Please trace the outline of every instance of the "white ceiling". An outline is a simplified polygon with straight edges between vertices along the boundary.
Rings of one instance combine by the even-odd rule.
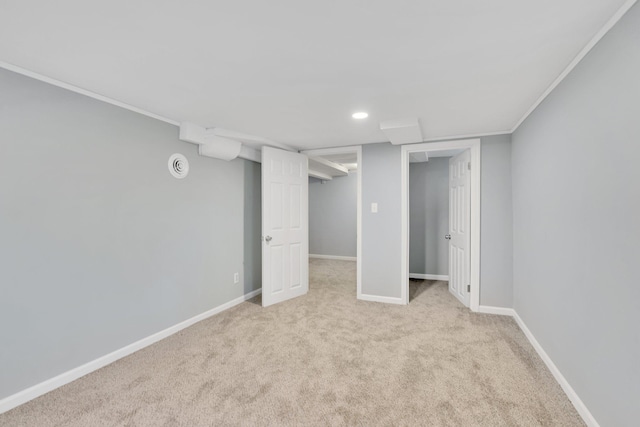
[[[190,121],[206,127],[219,127],[259,136],[304,149],[386,141],[378,126],[380,121],[406,117],[419,117],[424,138],[428,139],[509,131],[580,51],[623,4],[626,0],[367,0],[337,1],[263,0],[207,1],[112,0],[103,2],[80,0],[35,1],[23,0],[0,0],[0,60],[117,100],[176,121]],[[356,111],[369,111],[369,119],[357,121],[350,117]]]

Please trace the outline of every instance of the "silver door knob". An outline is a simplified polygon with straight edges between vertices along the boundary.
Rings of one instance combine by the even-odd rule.
[[[451,236],[452,235],[448,234],[446,236],[445,234],[445,239],[447,240],[451,240]]]
[[[266,236],[265,239],[266,242],[270,242],[272,239],[272,237],[270,236]]]

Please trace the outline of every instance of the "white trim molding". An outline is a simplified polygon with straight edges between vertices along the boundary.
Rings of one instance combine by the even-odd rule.
[[[423,142],[453,140],[509,134],[513,134],[526,119],[587,55],[595,46],[635,4],[638,0],[627,0],[582,49],[567,66],[513,126],[509,130],[478,133],[433,137],[425,138]],[[179,122],[125,103],[40,74],[0,60],[0,67],[44,82],[112,104],[156,119],[179,126]],[[239,157],[258,162],[255,158],[255,153],[245,154]],[[318,150],[307,150],[303,153],[322,151]],[[337,147],[341,148],[354,148],[352,147]]]
[[[481,305],[477,308],[479,313],[509,316],[515,317],[515,313],[514,309],[510,308],[491,306],[487,306]]]
[[[562,388],[587,426],[592,427],[599,427],[598,423],[579,396],[566,379],[543,348],[515,310],[513,316],[516,322],[536,351],[548,368],[556,380]]]
[[[466,139],[428,143],[410,144],[401,146],[401,273],[400,278],[401,282],[401,299],[405,305],[409,303],[409,166],[410,154],[416,152],[428,152],[458,149],[469,149],[471,157],[471,225],[470,248],[471,252],[470,287],[470,309],[478,312],[480,297],[480,204],[481,150],[481,139]]]
[[[479,306],[478,312],[483,313],[497,315],[511,316],[529,341],[567,396],[585,423],[589,427],[599,427],[599,424],[575,391],[543,348],[518,314],[515,309],[509,308],[489,306]]]
[[[503,135],[512,133],[512,130],[505,130],[503,131],[499,131],[480,133],[466,134],[446,136],[425,138],[422,142],[440,142],[452,140],[469,139]]]
[[[328,260],[332,260],[351,261],[357,261],[357,257],[345,256],[328,255],[316,254],[309,254],[309,258],[323,259]]]
[[[57,80],[23,68],[0,60],[0,68],[2,68],[61,88],[128,110],[151,118],[165,122],[180,127],[180,122],[148,111],[103,95],[84,89],[68,83]],[[238,157],[248,160],[261,163],[261,155],[259,151],[252,147],[242,146]],[[287,149],[292,150],[289,146]]]
[[[593,37],[574,58],[560,74],[541,95],[516,123],[508,133],[513,134],[518,128],[529,116],[546,98],[571,72],[587,55],[595,46],[628,11],[638,0],[627,0],[618,10]]]
[[[212,309],[177,324],[112,352],[33,386],[0,400],[0,414],[10,410],[20,405],[62,386],[112,363],[135,352],[151,345],[180,331],[198,322],[206,319],[261,294],[262,289],[257,289]]]
[[[57,80],[23,68],[0,60],[0,67],[31,78],[83,95],[104,102],[147,116],[173,125],[179,126],[179,122],[134,106],[82,88],[76,86],[68,83]]]
[[[405,304],[402,298],[373,295],[358,293],[358,299],[363,301],[374,302],[385,303],[390,304],[405,305]]]
[[[449,281],[449,276],[447,275],[422,274],[418,273],[409,273],[409,278],[412,279],[432,280],[439,281]]]

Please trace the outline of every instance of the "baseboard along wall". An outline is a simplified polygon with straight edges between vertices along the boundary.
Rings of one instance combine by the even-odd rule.
[[[514,311],[513,317],[518,325],[548,368],[556,380],[562,388],[581,417],[588,427],[600,427],[599,424],[567,380],[563,375],[543,348],[518,314]]]
[[[375,295],[363,294],[358,294],[357,299],[365,301],[374,302],[393,304],[404,305],[402,298],[396,297],[379,296]]]
[[[166,329],[64,373],[0,400],[0,413],[5,412],[75,380],[174,334],[196,323],[235,306],[260,294],[262,290],[258,289]],[[600,427],[597,421],[543,348],[514,309],[480,305],[478,312],[488,314],[512,316],[516,322],[572,403],[588,427]],[[398,304],[402,304],[401,298],[388,297],[362,294],[357,299],[367,301]],[[445,280],[443,279],[426,279],[430,280]]]
[[[488,314],[512,316],[529,341],[545,364],[561,387],[585,423],[589,427],[599,427],[598,423],[576,392],[562,374],[550,357],[539,343],[533,334],[515,310],[511,308],[496,307],[490,306],[484,306],[480,305],[478,312]]]
[[[424,274],[418,273],[409,273],[409,278],[412,279],[432,280],[439,281],[449,281],[449,276],[447,275]]]
[[[345,256],[330,255],[314,254],[309,254],[309,258],[323,259],[332,260],[353,261],[357,261],[357,257]]]
[[[196,323],[235,306],[262,293],[260,288],[191,318],[126,346],[85,364],[70,370],[26,389],[0,400],[0,413],[8,411],[18,406],[75,380],[112,363],[135,352],[151,345],[180,331]]]
[[[504,315],[514,317],[515,317],[515,310],[511,308],[498,307],[492,306],[486,306],[480,305],[477,312],[487,314]]]

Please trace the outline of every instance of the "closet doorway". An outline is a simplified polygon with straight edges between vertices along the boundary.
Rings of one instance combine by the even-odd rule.
[[[449,280],[449,291],[464,304],[476,312],[479,304],[480,226],[480,139],[406,145],[402,147],[402,246],[401,250],[402,272],[402,299],[405,304],[409,303],[409,277],[437,280]],[[430,196],[432,205],[426,206],[427,200],[422,200],[422,207],[432,209],[429,213],[431,222],[421,224],[415,220],[421,215],[418,206],[414,203],[412,213],[410,185],[411,177],[411,164],[426,163],[433,158],[432,178],[439,174],[437,170],[448,175],[439,179],[446,180],[447,188],[432,189]],[[422,246],[414,244],[423,236],[418,237],[415,232],[429,237],[428,248],[426,239]],[[419,180],[419,173],[420,166],[414,166],[414,178]],[[415,225],[412,231],[411,218],[413,212]],[[421,267],[425,272],[410,271]],[[442,203],[446,203],[448,209],[442,209]],[[427,268],[435,272],[426,272]],[[414,245],[410,244],[413,236]],[[427,249],[431,256],[427,257]]]

